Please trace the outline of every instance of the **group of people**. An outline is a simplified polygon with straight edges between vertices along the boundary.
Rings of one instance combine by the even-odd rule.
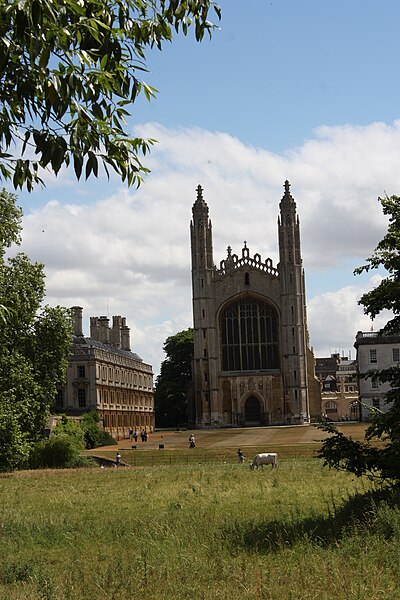
[[[130,441],[135,441],[135,443],[137,442],[139,435],[137,430],[133,431],[133,429],[130,429],[129,433],[129,437]],[[143,442],[147,442],[148,440],[148,432],[144,429],[143,428],[140,434],[141,440]]]
[[[135,428],[135,431],[131,428],[129,432],[129,437],[130,441],[135,441],[135,443],[137,442],[139,435],[138,431]],[[148,432],[144,429],[143,428],[140,434],[140,435],[142,442],[147,442],[148,440]],[[118,450],[116,455],[115,464],[116,466],[120,466],[121,462],[121,455]]]

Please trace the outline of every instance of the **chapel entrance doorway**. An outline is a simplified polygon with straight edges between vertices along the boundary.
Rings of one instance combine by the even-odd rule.
[[[259,400],[254,396],[250,396],[245,400],[244,411],[244,416],[245,426],[257,426],[261,425],[261,406]]]

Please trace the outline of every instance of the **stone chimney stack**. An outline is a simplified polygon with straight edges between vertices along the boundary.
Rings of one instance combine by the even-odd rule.
[[[90,337],[95,340],[105,343],[110,343],[117,348],[130,351],[130,330],[126,323],[126,318],[117,315],[112,317],[112,327],[109,326],[109,318],[105,316],[95,317],[90,317]]]
[[[120,316],[113,316],[113,323],[112,328],[110,331],[110,340],[113,345],[118,348],[121,348],[121,337],[122,317]]]
[[[99,327],[98,318],[96,317],[90,317],[90,337],[95,340],[99,341]]]
[[[131,350],[130,345],[130,329],[126,324],[126,320],[125,316],[122,320],[121,337],[121,346],[122,350],[125,350],[129,351]]]
[[[72,306],[71,309],[73,318],[74,330],[73,332],[75,336],[83,336],[82,319],[82,314],[83,310],[82,307],[76,306]]]
[[[110,337],[109,318],[106,316],[100,316],[99,319],[99,341],[106,343],[110,343]]]

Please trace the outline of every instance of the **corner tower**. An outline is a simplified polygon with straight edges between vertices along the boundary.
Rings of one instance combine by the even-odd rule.
[[[191,426],[202,426],[206,423],[211,425],[218,417],[218,412],[216,404],[217,388],[217,360],[215,314],[215,302],[212,294],[215,271],[213,256],[212,225],[209,216],[209,209],[203,198],[203,189],[199,184],[196,189],[197,197],[192,209],[191,234],[192,282],[194,345],[193,374],[194,383],[193,398],[189,412],[189,422]]]
[[[301,254],[300,231],[299,219],[296,213],[296,204],[291,194],[289,183],[286,179],[284,186],[284,194],[280,204],[280,216],[278,220],[280,262],[278,266],[280,279],[281,303],[282,367],[285,399],[285,413],[287,420],[293,420],[298,423],[309,422],[310,418],[307,375],[307,350],[308,336],[307,327],[304,273]]]

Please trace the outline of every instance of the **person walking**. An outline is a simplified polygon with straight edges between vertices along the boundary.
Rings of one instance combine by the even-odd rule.
[[[244,458],[245,458],[243,453],[239,447],[237,454],[238,455],[238,459],[239,463],[243,463],[244,462]]]
[[[138,433],[136,429],[135,430],[133,435],[135,443],[137,442],[138,438]]]
[[[121,462],[121,455],[118,450],[116,457],[116,465],[117,467],[120,466]]]

